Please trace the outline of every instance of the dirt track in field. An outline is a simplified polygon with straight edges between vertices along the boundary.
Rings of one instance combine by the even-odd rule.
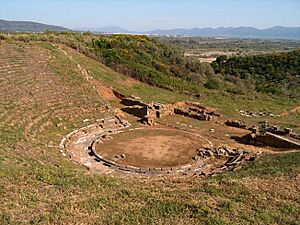
[[[294,113],[300,110],[300,106],[298,106],[296,107],[281,114],[279,115],[282,116],[286,116],[292,113]]]

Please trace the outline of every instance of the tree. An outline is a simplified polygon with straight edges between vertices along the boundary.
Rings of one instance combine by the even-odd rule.
[[[222,55],[222,56],[217,57],[216,62],[220,65],[225,64],[223,63],[227,63],[225,62],[229,59],[228,58],[226,55]]]

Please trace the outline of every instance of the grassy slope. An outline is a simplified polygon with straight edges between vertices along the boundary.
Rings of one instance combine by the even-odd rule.
[[[296,100],[260,94],[256,94],[252,96],[246,95],[236,95],[225,92],[224,91],[210,90],[203,88],[199,90],[202,96],[200,100],[191,98],[190,96],[158,88],[139,82],[117,73],[97,62],[81,55],[70,49],[66,49],[73,57],[78,62],[86,67],[94,78],[100,80],[118,91],[127,95],[132,95],[139,96],[146,101],[158,101],[162,103],[172,103],[177,101],[190,100],[198,101],[206,105],[219,109],[224,116],[227,117],[245,120],[245,118],[240,116],[236,111],[239,110],[248,110],[256,112],[262,111],[265,112],[271,112],[275,114],[280,114],[285,111],[292,109],[300,105],[300,101]],[[251,121],[251,123],[257,123],[263,120],[267,120],[272,124],[280,125],[286,127],[290,127],[300,131],[300,116],[299,111],[290,115],[278,118],[267,117],[263,117],[247,119]]]
[[[16,168],[1,162],[2,166],[0,171],[1,177],[1,197],[2,201],[1,224],[6,222],[29,221],[33,223],[45,222],[52,223],[89,223],[93,222],[114,224],[157,223],[180,224],[216,224],[235,223],[250,224],[254,223],[267,224],[296,224],[299,219],[299,175],[299,163],[297,159],[300,155],[298,153],[282,156],[263,157],[258,164],[250,164],[249,167],[239,172],[230,173],[220,177],[190,180],[166,180],[156,181],[110,178],[89,174],[84,174],[84,170],[80,170],[66,161],[58,162],[59,167],[52,165],[42,165],[34,161],[11,157],[5,159],[23,165]]]
[[[9,109],[9,114],[17,114],[19,105],[15,106],[7,100],[11,96],[3,92],[6,96],[5,101],[1,101],[1,117],[0,140],[1,146],[0,153],[0,224],[13,223],[62,223],[66,224],[83,223],[131,224],[140,223],[191,224],[219,224],[234,223],[251,224],[255,223],[266,224],[295,224],[299,222],[300,207],[299,190],[300,154],[296,153],[283,155],[265,156],[255,163],[251,163],[243,170],[211,178],[188,180],[182,179],[173,180],[165,179],[154,181],[148,180],[122,179],[98,176],[89,172],[60,155],[57,147],[44,146],[50,140],[54,140],[54,144],[58,144],[62,136],[70,131],[76,126],[83,126],[82,120],[86,118],[92,119],[101,118],[105,113],[92,110],[80,111],[82,105],[92,101],[95,106],[104,104],[90,88],[80,75],[76,65],[72,62],[59,50],[48,44],[32,45],[40,47],[53,57],[48,63],[50,68],[61,84],[60,88],[67,87],[63,93],[65,98],[56,97],[62,103],[75,102],[66,108],[71,109],[72,113],[53,112],[46,116],[43,120],[53,119],[54,124],[58,121],[54,118],[60,117],[66,126],[65,130],[59,127],[51,126],[41,132],[37,132],[43,123],[42,120],[31,129],[32,139],[26,140],[24,133],[25,123],[17,127],[11,125],[9,120],[4,117],[5,110]],[[67,49],[73,55],[75,60],[85,66],[95,78],[99,79],[125,93],[137,95],[147,99],[153,99],[166,102],[185,99],[187,96],[148,86],[131,80],[113,72],[109,69],[96,62]],[[280,101],[271,99],[254,101],[232,96],[224,96],[219,93],[208,93],[204,91],[206,97],[203,101],[212,106],[225,106],[224,113],[229,116],[234,110],[229,104],[234,103],[234,107],[249,108],[254,111],[257,107],[268,108]],[[39,116],[43,110],[52,110],[49,106],[40,103],[39,108],[24,109],[23,115],[34,113],[34,118]],[[279,112],[287,108],[292,108],[298,102],[285,102],[273,108]],[[49,97],[55,89],[52,85],[46,93]],[[288,118],[296,120],[300,117],[294,115]],[[15,51],[22,51],[21,47],[16,47]],[[41,87],[39,83],[32,83],[36,87]],[[16,115],[15,121],[23,120]],[[2,92],[5,83],[0,83]],[[43,98],[43,103],[49,100]],[[15,83],[10,86],[16,88]]]

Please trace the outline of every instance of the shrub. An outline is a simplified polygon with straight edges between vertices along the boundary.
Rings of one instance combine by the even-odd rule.
[[[221,85],[220,86],[220,81],[214,78],[210,78],[204,85],[206,88],[211,90],[214,89],[220,89]]]

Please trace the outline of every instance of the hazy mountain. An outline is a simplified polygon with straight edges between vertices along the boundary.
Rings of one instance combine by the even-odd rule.
[[[180,28],[176,29],[164,30],[159,29],[150,31],[139,32],[135,31],[131,31],[118,27],[93,28],[82,28],[79,30],[88,30],[92,32],[107,33],[121,33],[138,34],[136,33],[145,34],[159,35],[186,36],[196,36],[219,37],[226,37],[249,38],[254,38],[277,39],[296,39],[300,40],[300,27],[283,27],[278,26],[265,29],[259,29],[252,27],[230,27],[208,28],[198,28],[188,29]]]
[[[296,39],[300,40],[300,27],[283,27],[278,26],[265,29],[259,29],[251,27],[230,27],[208,28],[204,28],[182,29],[160,30],[154,30],[145,33],[160,35],[171,35],[194,36],[208,36],[215,37],[213,36],[228,37],[254,38],[287,39]]]
[[[74,30],[87,31],[99,33],[135,33],[137,32],[130,31],[117,26],[108,26],[110,27],[94,28],[77,28]]]
[[[156,30],[140,32],[127,30],[120,27],[114,26],[109,27],[97,28],[79,28],[75,30],[88,31],[99,33],[113,33],[144,34],[158,35],[189,36],[196,36],[219,37],[226,37],[249,38],[254,38],[277,39],[295,39],[300,40],[300,27],[285,27],[277,26],[266,29],[259,29],[252,27],[230,27],[208,28],[198,28],[186,29],[182,28],[165,30],[158,29]],[[49,30],[50,31],[71,31],[71,30],[60,26],[56,26],[39,23],[35,22],[25,21],[14,21],[0,20],[0,31],[11,32],[41,32]]]
[[[56,26],[39,23],[35,22],[25,21],[14,21],[0,20],[0,31],[9,32],[43,32],[48,30],[51,31],[69,31],[71,30],[60,26]]]

